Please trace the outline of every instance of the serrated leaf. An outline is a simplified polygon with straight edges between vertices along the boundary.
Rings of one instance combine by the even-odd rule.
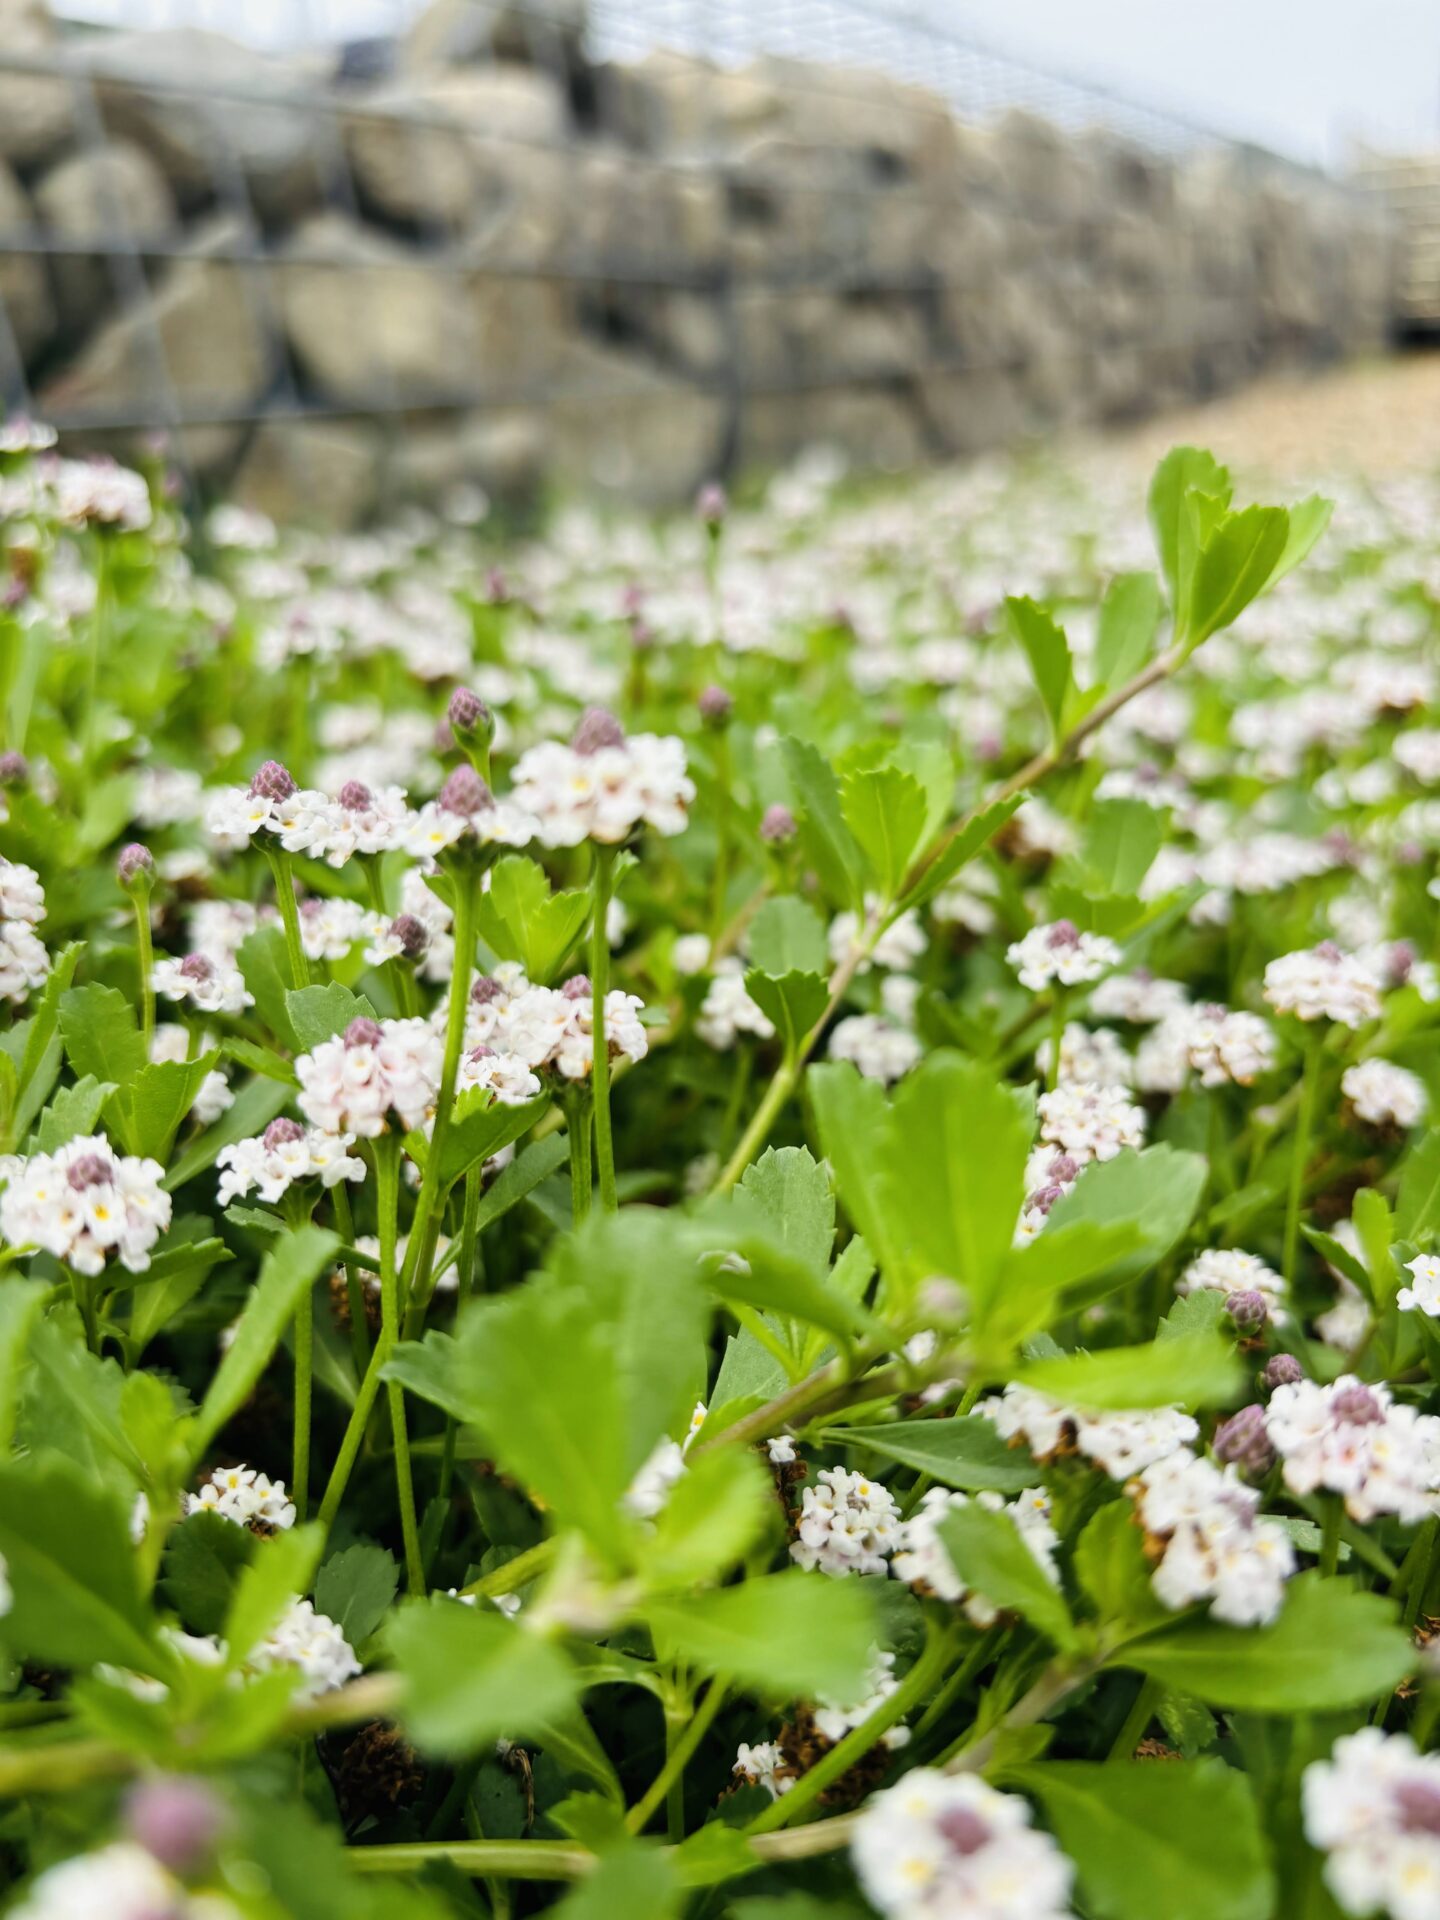
[[[876,1628],[873,1601],[858,1581],[826,1579],[825,1575],[788,1571],[754,1577],[739,1585],[705,1591],[681,1599],[650,1601],[644,1612],[658,1644],[705,1673],[724,1675],[780,1700],[824,1694],[841,1701],[859,1698],[867,1672]]]
[[[393,1601],[398,1587],[399,1569],[393,1554],[375,1544],[359,1543],[331,1556],[323,1565],[315,1581],[315,1608],[336,1622],[353,1648],[359,1648],[374,1633]]]
[[[1101,1225],[1132,1224],[1143,1238],[1135,1252],[1120,1256],[1104,1276],[1109,1285],[1120,1285],[1138,1278],[1161,1260],[1178,1242],[1192,1221],[1209,1175],[1205,1157],[1161,1144],[1138,1152],[1127,1149],[1108,1161],[1094,1163],[1083,1169],[1075,1186],[1054,1205],[1039,1242],[1085,1220]]]
[[[958,1575],[970,1591],[982,1595],[999,1609],[1017,1612],[1063,1650],[1074,1646],[1077,1636],[1063,1594],[1048,1578],[1010,1514],[969,1501],[946,1509],[938,1524],[938,1535]]]
[[[1400,1239],[1418,1244],[1440,1231],[1440,1127],[1433,1127],[1409,1151],[1402,1165],[1394,1219],[1395,1234]]]
[[[844,820],[865,857],[877,892],[886,903],[895,899],[926,824],[927,808],[925,791],[914,776],[894,765],[847,773],[840,786],[840,804]]]
[[[1230,492],[1229,472],[1206,450],[1185,446],[1173,448],[1160,462],[1151,481],[1148,497],[1148,512],[1177,625],[1185,603],[1187,583],[1182,574],[1180,551],[1187,498],[1194,489],[1228,503]]]
[[[491,871],[490,883],[479,902],[479,931],[488,946],[501,958],[520,961],[528,978],[539,984],[549,984],[583,933],[589,917],[591,896],[584,889],[552,894],[544,871],[533,858],[517,854],[504,856]]]
[[[1071,1406],[1099,1410],[1129,1410],[1171,1405],[1207,1409],[1228,1406],[1244,1388],[1244,1371],[1229,1341],[1216,1334],[1198,1334],[1140,1345],[1072,1354],[1029,1362],[1016,1375],[1020,1382]]]
[[[1262,592],[1285,551],[1290,523],[1285,508],[1253,506],[1223,516],[1202,544],[1196,558],[1183,637],[1191,650],[1217,631],[1232,624],[1246,606]]]
[[[1163,836],[1162,817],[1155,807],[1140,799],[1111,799],[1094,804],[1085,833],[1082,856],[1086,866],[1109,894],[1135,895],[1161,846]]]
[[[962,1417],[909,1420],[856,1428],[827,1427],[826,1439],[917,1469],[941,1484],[965,1492],[992,1491],[1012,1495],[1035,1483],[1039,1469],[1025,1448],[1012,1446],[1001,1437],[994,1422],[983,1415],[975,1414]]]
[[[803,846],[828,895],[838,904],[859,911],[863,904],[864,882],[864,859],[844,820],[840,805],[839,789],[833,771],[817,749],[792,735],[783,740],[781,750],[791,788]]]
[[[360,1018],[375,1020],[376,1012],[369,999],[332,980],[328,984],[286,989],[285,996],[286,1015],[297,1053],[309,1053],[326,1041],[343,1033],[353,1019]]]
[[[58,1014],[59,1032],[73,1072],[121,1087],[148,1065],[145,1043],[137,1024],[134,1010],[127,998],[114,988],[94,983],[68,990],[60,996]]]
[[[1063,630],[1049,613],[1028,597],[1012,596],[1005,600],[1011,626],[1025,652],[1049,723],[1051,740],[1059,739],[1067,700],[1073,685],[1073,671],[1068,640]]]
[[[982,807],[944,843],[940,852],[923,870],[896,905],[901,912],[924,904],[938,893],[968,864],[1014,815],[1029,796],[1023,791]]]
[[[446,1191],[471,1168],[512,1144],[541,1119],[551,1103],[548,1093],[523,1104],[504,1103],[484,1088],[473,1088],[461,1094],[455,1102],[451,1124],[446,1136],[439,1176],[441,1192]],[[421,1131],[406,1135],[405,1150],[423,1170],[427,1165],[430,1142]]]
[[[161,1587],[167,1602],[174,1607],[188,1631],[198,1634],[220,1634],[229,1613],[241,1571],[254,1557],[261,1542],[247,1529],[213,1511],[201,1508],[181,1522],[168,1536],[162,1562]]]
[[[829,965],[825,924],[812,905],[796,895],[783,895],[766,900],[755,915],[745,940],[751,965],[766,973],[779,977],[793,971],[824,975]]]
[[[835,1201],[828,1174],[806,1148],[769,1149],[746,1169],[738,1189],[764,1216],[779,1243],[816,1274],[828,1272],[835,1233]]]
[[[178,1129],[192,1108],[206,1077],[215,1067],[220,1056],[213,1051],[188,1062],[156,1062],[147,1064],[111,1093],[104,1108],[108,1127],[123,1144],[126,1152],[158,1161],[162,1166],[168,1158]]]
[[[824,1014],[829,998],[828,988],[824,978],[815,973],[791,971],[781,976],[774,976],[753,968],[745,974],[745,988],[750,997],[776,1028],[787,1058],[795,1057],[802,1041]]]
[[[456,1759],[489,1748],[501,1737],[516,1739],[539,1733],[547,1720],[564,1714],[578,1696],[578,1675],[560,1650],[540,1635],[527,1633],[499,1613],[468,1607],[441,1598],[407,1603],[390,1621],[385,1638],[405,1688],[400,1720],[423,1753]]]
[[[51,1155],[77,1136],[89,1135],[94,1132],[105,1102],[115,1090],[112,1083],[100,1081],[87,1074],[68,1087],[59,1089],[39,1117],[35,1137],[35,1150]]]
[[[1153,649],[1163,609],[1159,583],[1151,572],[1135,572],[1117,575],[1107,590],[1101,605],[1093,664],[1092,686],[1100,690],[1122,686],[1145,666]]]

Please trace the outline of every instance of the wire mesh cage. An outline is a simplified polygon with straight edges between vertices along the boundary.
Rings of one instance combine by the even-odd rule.
[[[1190,123],[984,51],[945,25],[942,10],[867,0],[443,0],[375,16],[392,31],[336,43],[319,6],[287,14],[292,44],[283,55],[226,40],[164,0],[123,31],[57,29],[39,0],[7,0],[15,16],[0,43],[0,391],[8,408],[44,413],[70,440],[109,447],[161,432],[191,478],[358,511],[380,493],[576,479],[659,498],[742,462],[775,463],[817,438],[882,466],[975,449],[1072,421],[1109,419],[1234,385],[1274,361],[1328,357],[1377,340],[1388,324],[1392,242],[1372,199]]]

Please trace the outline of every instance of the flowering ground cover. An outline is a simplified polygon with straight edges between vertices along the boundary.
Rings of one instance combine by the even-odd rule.
[[[1248,1920],[1440,1915],[1440,1413],[1440,1067],[1436,919],[1440,730],[1434,726],[1440,491],[1414,480],[1252,507],[1207,453],[1171,453],[1141,501],[1101,461],[1064,473],[997,465],[856,492],[817,457],[740,510],[711,489],[690,519],[606,522],[570,509],[528,539],[421,516],[345,541],[288,533],[233,507],[186,531],[155,473],[57,461],[42,430],[12,422],[3,435],[0,801],[0,1875],[26,1920],[442,1920],[443,1915],[950,1920]]]

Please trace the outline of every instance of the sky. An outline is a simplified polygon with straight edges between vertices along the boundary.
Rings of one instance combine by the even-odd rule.
[[[1078,79],[1087,79],[1316,163],[1342,166],[1355,139],[1394,149],[1440,148],[1440,0],[1205,0],[1188,5],[1169,0],[868,0],[874,11],[901,12],[905,4],[989,45]],[[383,32],[419,9],[422,0],[52,0],[58,11],[125,24],[191,24],[237,32],[261,45],[281,47],[303,36],[345,38]],[[702,22],[711,6],[735,20],[782,17],[792,8],[797,39],[818,1],[814,0],[607,0],[611,15],[623,6],[629,39],[652,14]],[[848,5],[863,17],[867,0],[832,0],[829,39]]]

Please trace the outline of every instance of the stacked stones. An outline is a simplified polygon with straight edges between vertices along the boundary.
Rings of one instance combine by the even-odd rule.
[[[104,445],[106,427],[169,418],[191,469],[278,513],[353,522],[393,497],[435,497],[467,481],[510,495],[550,480],[600,485],[639,499],[677,499],[726,461],[775,465],[817,439],[884,467],[990,447],[1060,425],[1115,419],[1234,386],[1263,368],[1360,351],[1383,341],[1391,313],[1395,253],[1386,221],[1367,200],[1236,148],[1170,159],[1099,132],[1073,135],[1017,111],[982,129],[959,124],[939,96],[873,72],[769,58],[730,70],[664,51],[623,67],[586,60],[583,0],[435,0],[403,40],[280,61],[196,30],[59,36],[41,0],[0,0],[0,306],[0,380],[21,360],[40,413],[88,424],[83,439]],[[59,64],[61,73],[6,69],[5,59]]]

